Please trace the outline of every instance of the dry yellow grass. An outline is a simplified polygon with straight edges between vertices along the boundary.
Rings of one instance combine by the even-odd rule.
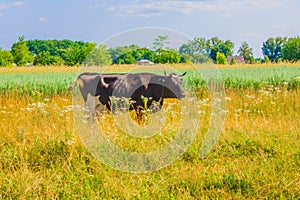
[[[80,198],[93,199],[202,199],[300,199],[300,120],[300,94],[299,87],[295,86],[288,90],[286,86],[275,87],[270,85],[260,89],[233,89],[229,87],[226,91],[227,113],[225,126],[217,144],[211,152],[204,158],[199,158],[198,153],[205,135],[209,126],[211,107],[209,97],[206,91],[201,91],[201,109],[203,113],[200,121],[196,139],[184,155],[167,167],[155,172],[140,174],[125,173],[113,169],[99,162],[84,147],[75,124],[73,116],[71,94],[63,93],[59,95],[52,93],[42,95],[38,98],[33,95],[8,93],[0,95],[0,198],[7,199],[76,199]],[[121,131],[113,120],[115,116],[106,114],[98,118],[101,122],[100,126],[108,138],[123,149],[140,152],[159,149],[170,141],[175,134],[179,116],[176,111],[180,110],[176,104],[170,108],[175,112],[170,112],[167,117],[167,123],[164,128],[165,135],[157,135],[148,139],[133,138]],[[73,67],[52,67],[43,67],[0,68],[0,73],[53,73],[78,72],[79,68]],[[111,72],[120,71],[129,71],[136,66],[111,66]],[[267,67],[263,65],[224,65],[217,67],[224,68],[249,67]],[[171,65],[173,69],[189,69],[190,65]],[[176,100],[168,100],[167,104],[177,103]],[[299,66],[291,64],[280,64],[278,65]],[[270,63],[267,66],[276,66]]]
[[[217,145],[209,155],[202,159],[198,159],[198,150],[208,127],[210,106],[206,104],[202,108],[206,113],[201,120],[198,135],[191,147],[181,158],[166,168],[159,171],[145,174],[133,174],[116,171],[100,163],[86,151],[82,144],[74,125],[72,109],[72,95],[59,96],[55,95],[37,102],[27,96],[0,96],[0,147],[1,151],[0,172],[0,196],[5,199],[74,199],[78,198],[97,199],[111,198],[128,199],[197,199],[201,198],[210,199],[220,198],[225,199],[252,199],[267,198],[298,199],[300,195],[300,120],[300,90],[293,90],[289,91],[283,88],[267,88],[260,90],[226,90],[227,108],[227,115],[224,130]],[[114,140],[119,146],[130,149],[137,145],[136,141],[126,140],[125,135],[114,135]],[[109,123],[103,127],[108,133],[112,133],[112,115],[107,113],[106,118]],[[147,143],[139,143],[143,151]],[[206,95],[202,98],[210,98]]]

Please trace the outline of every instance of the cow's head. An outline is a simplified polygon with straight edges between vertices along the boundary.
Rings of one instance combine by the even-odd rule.
[[[185,72],[180,75],[174,73],[170,74],[166,74],[166,72],[164,72],[164,77],[162,81],[162,85],[164,86],[164,97],[167,98],[184,98],[185,96],[184,92],[182,89],[182,81],[181,77],[182,77],[187,73]]]

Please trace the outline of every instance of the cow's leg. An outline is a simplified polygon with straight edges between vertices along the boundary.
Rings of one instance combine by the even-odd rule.
[[[163,105],[163,99],[161,99],[157,102],[155,101],[149,108],[151,113],[155,113],[161,110]]]
[[[140,107],[136,107],[138,108],[135,108],[136,115],[138,123],[141,123],[143,118],[143,114],[145,114],[141,111],[144,110]]]
[[[111,111],[111,107],[109,99],[109,97],[104,95],[100,95],[99,99],[100,103],[106,107],[109,111]]]
[[[99,96],[93,96],[90,94],[88,94],[87,97],[87,101],[85,107],[85,115],[90,125],[94,126],[94,123],[96,119],[96,116],[102,113],[101,104],[99,101]]]
[[[84,101],[86,103],[88,99],[88,94],[90,94],[84,91],[80,88],[80,91]]]
[[[100,104],[99,104],[95,107],[96,117],[98,114],[98,116],[102,114],[103,114],[105,107],[104,109],[104,105]]]

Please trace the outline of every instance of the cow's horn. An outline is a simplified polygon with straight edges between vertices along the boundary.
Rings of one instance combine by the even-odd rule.
[[[184,74],[178,75],[178,77],[180,77],[185,76],[187,72],[182,73]]]
[[[101,84],[102,86],[106,88],[110,87],[109,86],[109,84],[105,83],[104,78],[102,77],[100,78]]]

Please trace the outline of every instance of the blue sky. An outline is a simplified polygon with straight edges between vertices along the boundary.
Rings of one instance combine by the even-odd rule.
[[[192,38],[197,37],[202,37],[209,38],[216,36],[223,40],[228,39],[235,43],[235,55],[242,41],[247,41],[254,51],[256,57],[262,56],[261,51],[262,43],[271,37],[282,36],[292,37],[300,35],[300,0],[294,0],[184,0],[133,0],[129,1],[121,0],[46,0],[22,0],[18,1],[0,0],[0,46],[4,49],[10,49],[11,45],[16,41],[19,35],[24,35],[26,39],[65,39],[100,42],[114,35],[124,31],[136,28],[149,27],[159,27],[171,29],[184,33]]]

